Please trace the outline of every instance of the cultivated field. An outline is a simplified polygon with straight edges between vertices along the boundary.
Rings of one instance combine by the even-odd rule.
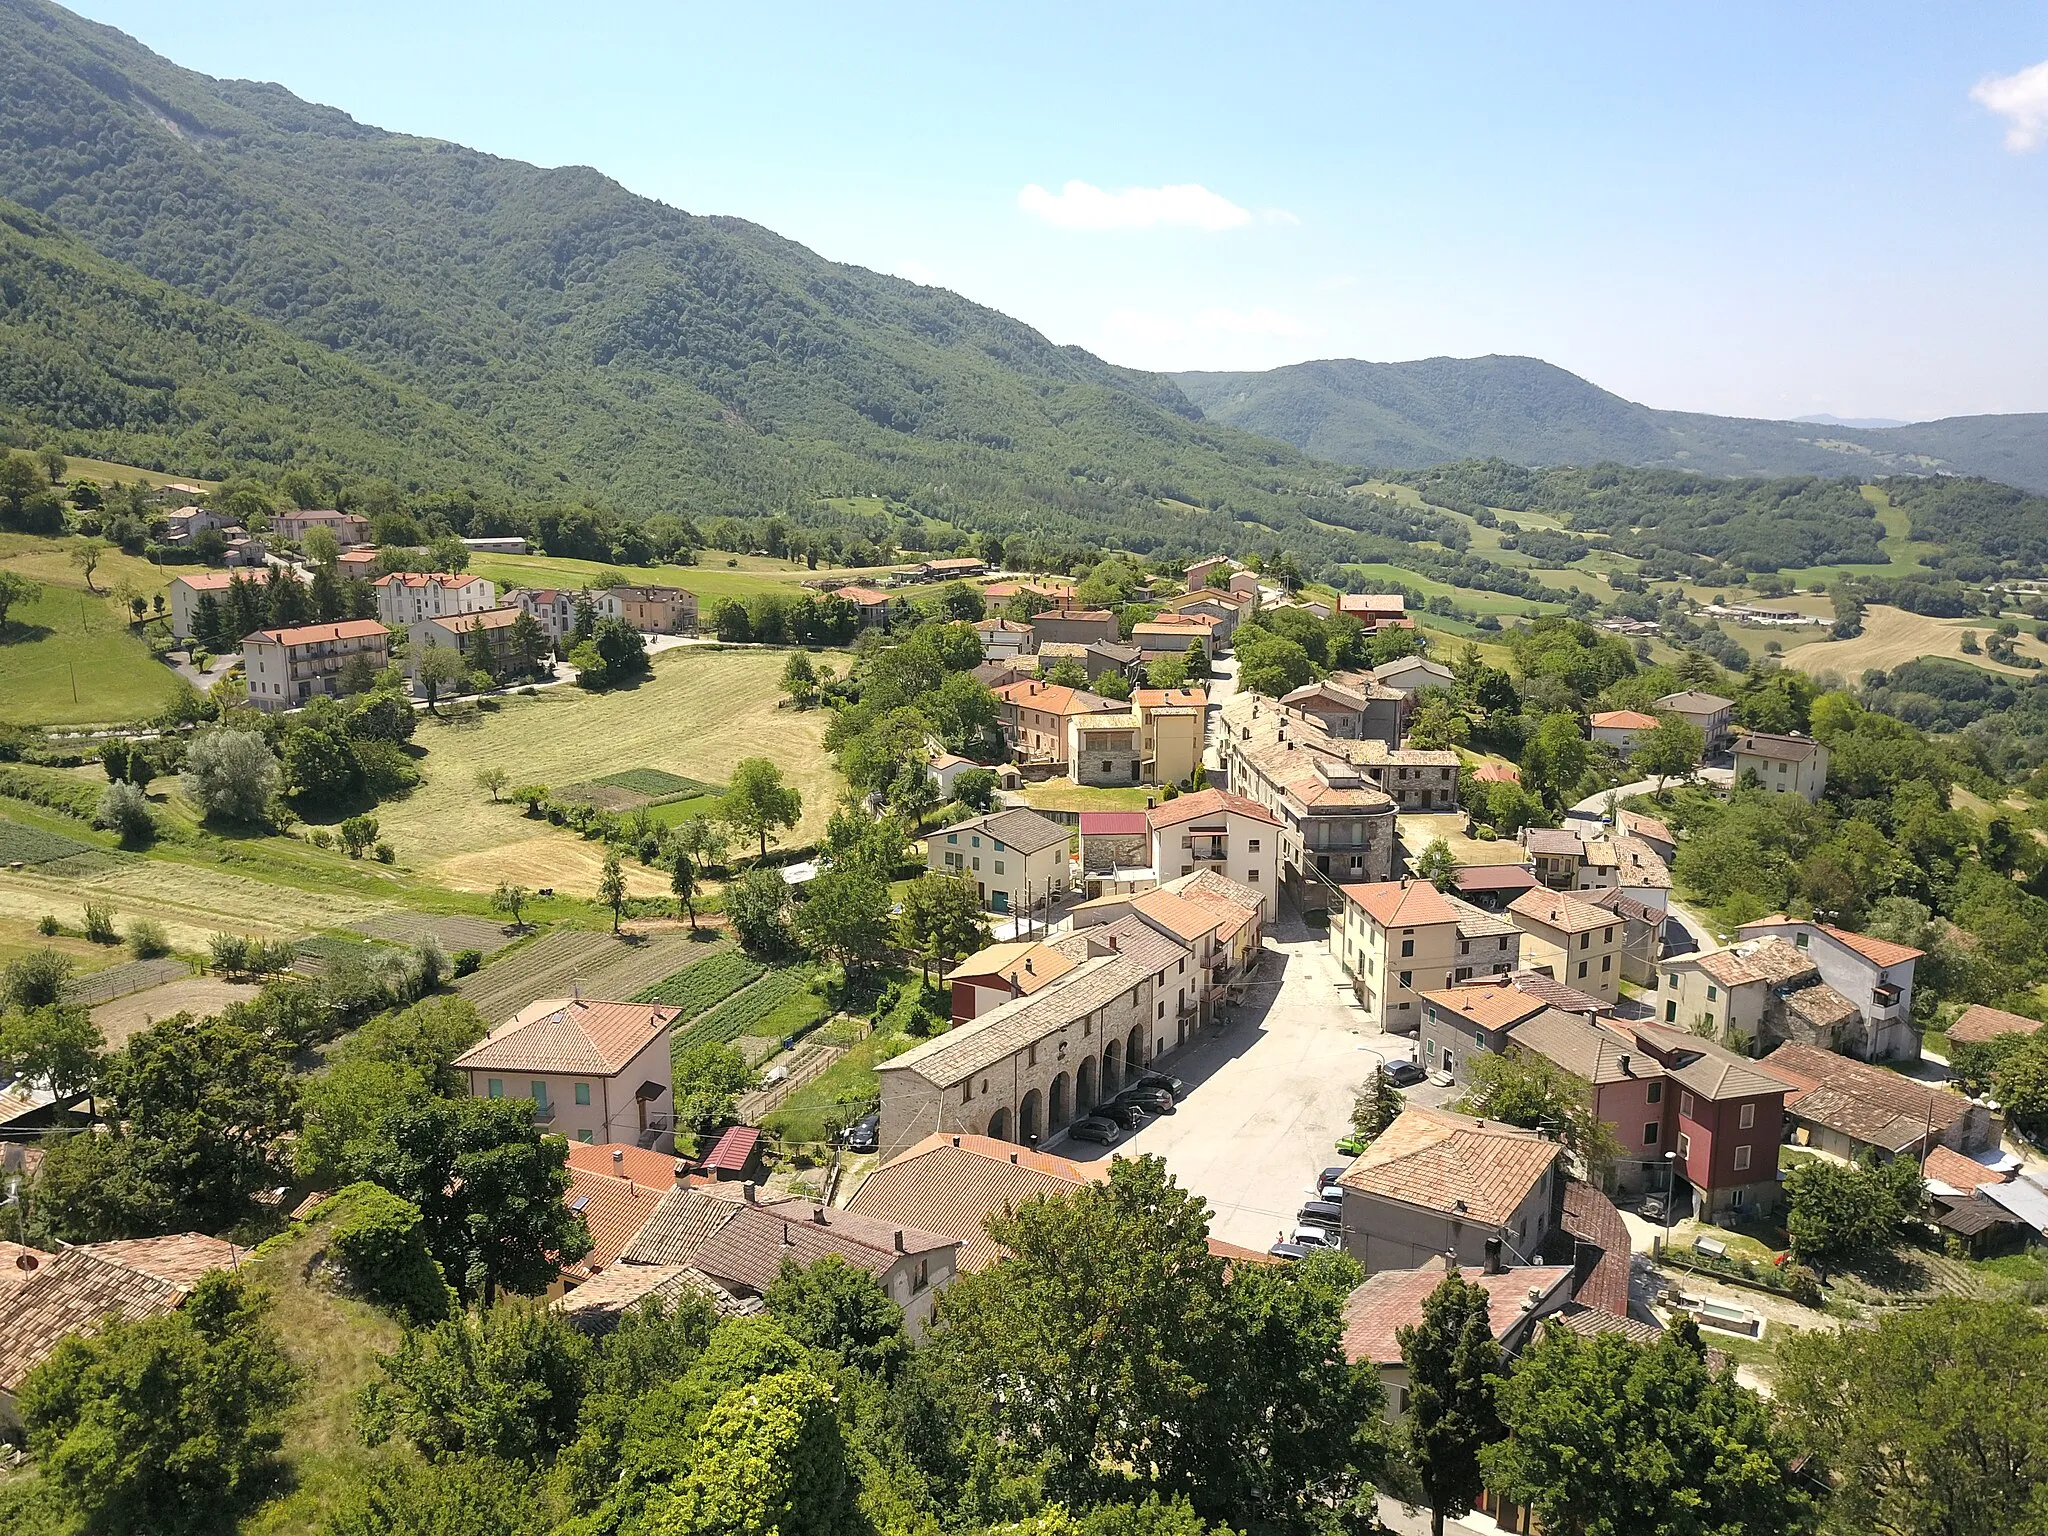
[[[232,1003],[255,997],[257,989],[250,984],[231,982],[212,976],[192,976],[129,994],[93,1008],[91,1016],[112,1049],[121,1047],[129,1037],[159,1020],[180,1012],[189,1012],[196,1016],[216,1014]]]
[[[736,762],[753,754],[773,757],[805,797],[804,819],[787,841],[800,843],[819,835],[841,788],[822,747],[825,715],[777,709],[784,654],[770,651],[684,651],[656,656],[653,676],[637,688],[601,695],[563,687],[505,700],[503,709],[463,728],[424,721],[414,743],[426,747],[425,782],[408,797],[379,807],[379,824],[406,864],[453,888],[486,892],[505,880],[586,897],[594,894],[603,856],[600,845],[526,814],[511,802],[493,803],[473,780],[483,765],[503,767],[514,785],[534,782],[564,786],[640,768],[659,769],[703,782],[726,783]],[[629,890],[638,895],[665,895],[666,875],[626,860]]]
[[[502,1022],[538,998],[570,995],[573,983],[582,983],[584,996],[611,999],[633,998],[715,950],[711,938],[694,940],[687,929],[665,930],[646,936],[617,937],[601,930],[566,929],[548,933],[457,983],[457,989],[492,1023]]]
[[[2033,672],[1996,663],[1982,655],[1966,656],[1961,651],[1961,634],[1974,630],[1981,643],[1991,626],[1984,618],[1932,618],[1881,605],[1865,610],[1863,633],[1852,639],[1819,642],[1787,651],[1786,663],[1815,676],[1831,669],[1853,684],[1868,669],[1890,669],[1920,657],[1940,657],[1964,661],[1990,671],[2021,677],[2034,676]],[[2048,648],[2024,630],[2016,645],[2018,652],[2048,661]]]

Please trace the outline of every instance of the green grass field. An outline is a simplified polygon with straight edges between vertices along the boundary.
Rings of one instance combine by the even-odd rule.
[[[203,490],[210,490],[218,483],[183,474],[161,472],[112,462],[80,457],[67,457],[66,482],[87,478],[104,487],[117,483],[130,484],[139,481],[153,488],[175,484],[199,487]]]
[[[1355,566],[1366,583],[1382,581],[1420,592],[1426,597],[1446,595],[1462,609],[1478,614],[1491,614],[1502,618],[1519,617],[1532,612],[1539,614],[1563,611],[1562,605],[1483,590],[1453,586],[1397,566],[1376,563]],[[1542,572],[1540,577],[1548,583],[1551,578],[1570,574],[1562,572]]]
[[[552,556],[480,554],[473,557],[468,569],[505,587],[581,588],[604,571],[617,571],[636,583],[679,587],[697,594],[701,603],[765,592],[801,591],[800,582],[828,572],[809,570],[800,562],[703,550],[700,566],[630,566]],[[869,570],[828,573],[851,577],[876,574]]]
[[[125,722],[145,718],[159,712],[170,700],[175,674],[152,657],[143,641],[114,614],[112,605],[79,589],[47,585],[38,601],[14,607],[0,636],[0,723],[30,725],[70,725]]]

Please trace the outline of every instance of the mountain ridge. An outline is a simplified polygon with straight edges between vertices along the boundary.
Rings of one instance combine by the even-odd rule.
[[[1171,376],[1208,418],[1276,438],[1333,463],[1412,468],[1491,456],[1530,466],[1608,462],[1736,475],[1946,473],[1979,475],[2036,490],[2048,489],[2048,413],[1965,416],[1884,428],[1779,421],[1664,410],[1632,402],[1542,359],[1496,354],[1473,358],[1440,357],[1393,363],[1325,358],[1260,372],[1184,371]]]

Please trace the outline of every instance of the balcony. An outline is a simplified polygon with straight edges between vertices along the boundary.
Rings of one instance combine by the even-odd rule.
[[[532,1108],[533,1119],[537,1124],[546,1125],[552,1123],[556,1115],[556,1106],[551,1102],[544,1102],[535,1101]]]

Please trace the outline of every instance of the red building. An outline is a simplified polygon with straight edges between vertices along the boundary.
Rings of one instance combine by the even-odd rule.
[[[1641,1022],[1620,1025],[1664,1067],[1669,1084],[1667,1105],[1677,1177],[1692,1188],[1702,1219],[1713,1220],[1773,1209],[1778,1201],[1778,1148],[1783,1138],[1784,1103],[1792,1088],[1753,1062],[1702,1037]]]

